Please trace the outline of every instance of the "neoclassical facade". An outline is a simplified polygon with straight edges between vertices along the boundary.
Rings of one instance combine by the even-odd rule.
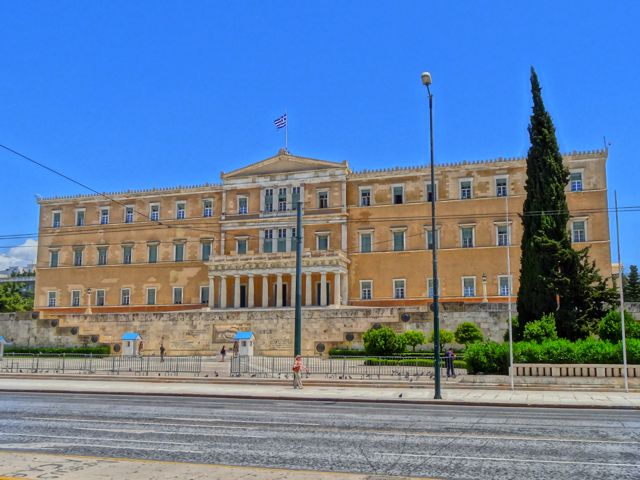
[[[519,216],[525,196],[526,167],[524,158],[455,163],[436,167],[436,192],[431,191],[429,170],[426,166],[353,171],[346,162],[333,162],[301,157],[282,150],[277,155],[221,175],[221,184],[41,199],[35,303],[38,310],[51,313],[117,312],[198,309],[289,308],[295,303],[295,265],[296,209],[300,201],[303,210],[302,301],[305,308],[343,308],[351,306],[408,306],[429,304],[433,293],[431,248],[435,237],[439,248],[440,295],[443,301],[505,302],[512,292],[517,292],[522,228]],[[572,220],[566,226],[577,249],[588,246],[603,276],[611,276],[606,174],[607,150],[569,153],[563,157],[571,173],[566,192]],[[431,224],[431,200],[437,200],[437,223]],[[507,249],[511,255],[510,274],[507,265]]]

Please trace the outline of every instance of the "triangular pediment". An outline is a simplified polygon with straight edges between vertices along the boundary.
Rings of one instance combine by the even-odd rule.
[[[334,169],[338,168],[347,170],[348,166],[346,161],[340,162],[334,162],[297,156],[281,149],[277,155],[230,172],[221,174],[221,179],[230,179],[253,176],[290,173],[315,170]]]

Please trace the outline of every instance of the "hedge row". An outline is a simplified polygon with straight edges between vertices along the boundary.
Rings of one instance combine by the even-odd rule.
[[[32,347],[10,346],[5,346],[5,353],[44,354],[82,354],[105,355],[110,355],[110,346],[106,345],[100,345],[98,346],[76,347]]]
[[[540,342],[520,342],[514,343],[514,363],[586,364],[621,364],[623,359],[621,343],[612,343],[600,340],[587,339],[574,342],[562,339]],[[489,374],[508,374],[509,358],[509,348],[508,343],[499,344],[494,342],[470,344],[465,351],[465,360],[470,374],[482,373]],[[640,339],[628,339],[627,344],[627,363],[632,364],[640,364]]]
[[[365,361],[365,365],[370,366],[376,366],[380,365],[385,366],[414,366],[433,367],[435,361],[431,359],[390,359],[368,358]],[[466,364],[464,360],[454,360],[454,368],[466,368]],[[445,367],[444,359],[442,359],[441,364],[443,368]]]
[[[355,356],[361,356],[359,357],[367,356],[367,353],[363,350],[358,350],[344,349],[334,348],[329,350],[329,356],[332,357]],[[427,357],[432,358],[435,352],[431,351],[420,351],[418,352],[404,352],[397,355],[403,357],[414,357],[418,358],[423,357]]]

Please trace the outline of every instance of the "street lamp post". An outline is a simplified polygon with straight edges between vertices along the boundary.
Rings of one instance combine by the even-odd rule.
[[[437,251],[438,245],[436,231],[436,199],[435,178],[434,155],[433,120],[433,96],[430,90],[430,86],[432,82],[431,74],[425,71],[421,75],[422,83],[427,87],[429,102],[429,122],[430,144],[430,161],[431,183],[431,196],[432,240],[433,296],[434,332],[434,358],[435,390],[434,399],[441,399],[440,343],[439,301],[439,284],[437,266]]]

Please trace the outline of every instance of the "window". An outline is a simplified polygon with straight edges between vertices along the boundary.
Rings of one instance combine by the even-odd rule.
[[[209,287],[207,286],[201,286],[200,289],[200,303],[203,304],[208,304],[209,300]]]
[[[432,202],[434,198],[434,196],[432,190],[431,182],[429,180],[426,185],[426,192],[427,202]],[[436,191],[435,198],[436,202],[438,199],[438,183],[436,180],[435,185],[435,193]]]
[[[328,208],[328,191],[319,191],[318,194],[318,208],[322,209],[327,208]]]
[[[122,289],[121,290],[121,305],[130,305],[130,296],[131,292],[129,288],[124,288]]]
[[[371,300],[372,298],[372,283],[374,283],[370,280],[364,280],[360,281],[360,289],[361,299],[364,300]]]
[[[460,199],[471,199],[472,197],[472,181],[470,180],[460,180],[459,182],[460,194]]]
[[[71,305],[72,307],[76,307],[80,306],[80,299],[81,291],[79,290],[72,290],[71,293]]]
[[[123,264],[131,264],[132,262],[132,252],[133,246],[131,245],[123,245],[122,249],[123,251]]]
[[[509,227],[506,225],[497,225],[496,228],[496,238],[498,246],[508,246],[510,242],[509,241]]]
[[[180,262],[184,261],[184,250],[185,244],[183,243],[175,243],[174,246],[174,261],[176,262]]]
[[[150,219],[153,221],[159,221],[160,217],[160,205],[156,203],[157,204],[150,204]]]
[[[287,229],[285,228],[279,228],[278,230],[277,251],[278,252],[286,252],[287,233]]]
[[[185,219],[186,215],[186,202],[177,202],[176,205],[176,219]]]
[[[434,246],[434,242],[433,231],[430,227],[426,231],[426,238],[427,248],[428,250],[432,250]],[[436,230],[436,239],[438,242],[438,246],[439,244],[439,230]]]
[[[246,254],[247,252],[247,239],[238,239],[236,240],[237,246],[237,254]]]
[[[96,290],[96,303],[95,301],[96,306],[104,306],[105,304],[105,290],[99,289],[101,290]]]
[[[318,234],[317,237],[317,250],[321,250],[325,251],[328,250],[329,246],[329,234]]]
[[[106,265],[107,263],[107,248],[109,247],[99,247],[97,248],[98,252],[98,265]]]
[[[404,279],[401,279],[397,280],[393,280],[394,298],[395,299],[404,299],[405,297],[405,281]]]
[[[244,196],[239,196],[238,199],[238,213],[243,215],[248,213],[248,197]]]
[[[264,230],[263,253],[272,253],[273,251],[273,231],[272,229],[271,229]]]
[[[495,179],[496,191],[496,196],[499,197],[506,197],[508,194],[508,178],[506,177],[498,177]]]
[[[295,251],[297,246],[296,241],[297,243],[296,233],[296,229],[297,228],[293,227],[291,229],[291,242],[290,249],[291,251]]]
[[[148,244],[148,263],[157,263],[158,257],[158,246],[157,242],[152,244]]]
[[[155,305],[156,303],[156,288],[150,287],[152,288],[147,288],[147,304],[150,305]]]
[[[361,187],[360,190],[360,200],[359,204],[361,207],[370,206],[371,204],[371,188],[369,187]]]
[[[434,296],[434,283],[433,278],[428,278],[427,281],[427,294],[429,298],[433,298]]]
[[[203,261],[209,261],[210,259],[212,248],[212,241],[210,240],[204,240],[201,245],[201,249],[202,255],[201,257]]]
[[[181,287],[173,287],[173,303],[176,304],[182,304],[183,302],[183,288]]]
[[[499,276],[498,279],[499,296],[509,296],[511,293],[511,281],[510,277],[506,276]]]
[[[370,253],[372,250],[372,233],[370,232],[361,232],[360,235],[360,253]]]
[[[297,210],[298,206],[298,202],[302,201],[301,200],[301,196],[300,195],[301,191],[299,186],[297,186],[292,188],[292,210]]]
[[[57,292],[53,291],[49,291],[48,294],[48,306],[50,307],[54,307],[56,306]]]
[[[209,199],[204,199],[203,202],[203,217],[212,217],[213,215],[213,200]]]
[[[405,249],[405,231],[403,230],[395,230],[397,231],[392,231],[393,239],[393,250],[396,251],[404,251]]]
[[[586,240],[586,222],[583,220],[577,220],[572,222],[572,240],[574,243],[585,242]]]
[[[273,189],[269,188],[268,188],[266,190],[265,188],[264,203],[264,212],[269,213],[273,211]]]
[[[578,192],[583,191],[583,185],[582,172],[580,171],[572,171],[570,174],[570,188],[571,192]]]
[[[124,218],[125,223],[132,223],[134,220],[134,207],[130,206],[126,206],[125,209],[125,220]]]
[[[59,259],[59,251],[57,250],[51,250],[50,253],[50,262],[49,267],[54,268],[58,267]]]
[[[461,227],[461,244],[463,248],[470,248],[474,246],[474,227]]]
[[[84,226],[85,224],[85,210],[83,209],[79,209],[77,210],[76,211],[76,226]]]
[[[404,188],[402,185],[392,186],[392,203],[395,204],[403,204],[404,202]]]
[[[462,281],[463,287],[463,296],[466,297],[474,297],[475,295],[475,286],[476,278],[474,277],[463,277]]]
[[[83,248],[74,248],[74,266],[78,267],[83,265]]]
[[[104,207],[100,209],[100,224],[109,224],[109,208],[105,207]]]
[[[59,211],[53,211],[52,214],[52,227],[55,228],[59,228],[61,225],[61,212]]]
[[[278,211],[286,211],[287,209],[287,189],[288,188],[284,187],[283,188],[279,188],[278,193]]]

